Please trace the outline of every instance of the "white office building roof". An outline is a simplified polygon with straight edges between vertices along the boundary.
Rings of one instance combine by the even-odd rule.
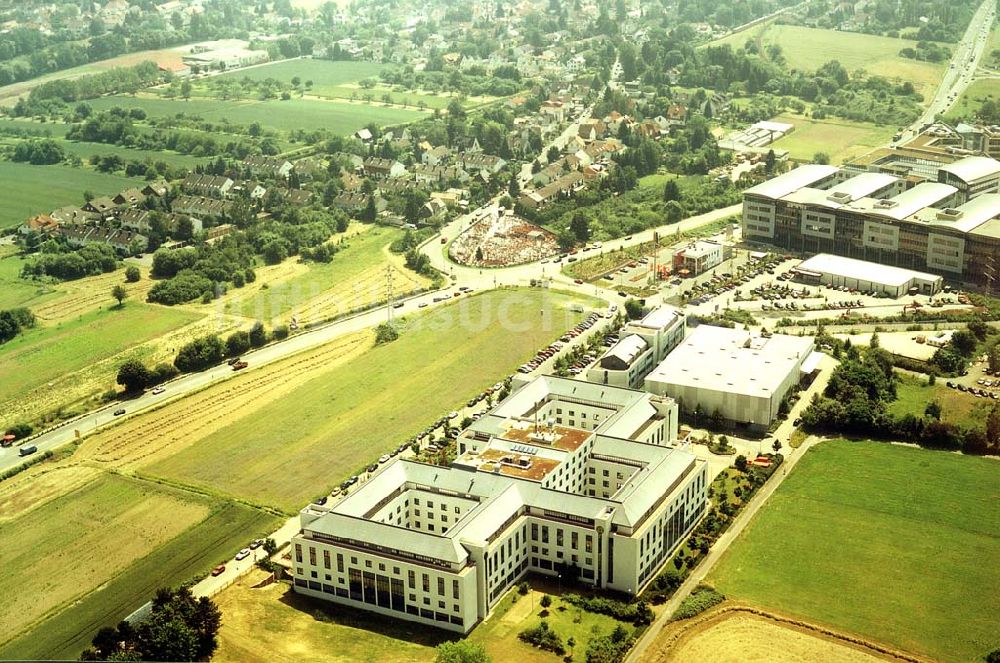
[[[616,343],[605,353],[603,358],[608,358],[613,357],[619,359],[625,366],[631,366],[640,355],[647,350],[649,346],[643,338],[636,334],[632,334],[624,337]]]
[[[971,156],[949,164],[941,166],[939,170],[949,173],[961,179],[966,182],[971,182],[988,177],[1000,176],[1000,161],[984,156]]]
[[[810,164],[800,166],[788,172],[745,190],[745,194],[752,194],[764,197],[775,198],[781,198],[793,192],[816,183],[837,173],[839,169],[831,165]]]
[[[826,193],[831,194],[842,193],[848,195],[850,200],[855,200],[872,194],[899,181],[899,178],[892,175],[881,173],[866,172],[855,176],[830,188]]]
[[[629,325],[652,329],[662,330],[667,328],[684,317],[681,310],[670,305],[662,304],[649,312],[642,318],[637,321],[630,322]]]
[[[803,360],[813,350],[813,338],[772,334],[768,338],[755,332],[705,325],[700,325],[651,372],[646,381],[699,388],[757,397],[769,397],[777,392],[791,371],[797,370]]]
[[[980,195],[953,209],[945,209],[927,208],[914,215],[911,220],[963,233],[969,232],[990,220],[1000,216],[1000,194],[992,193]]]
[[[930,281],[936,281],[941,278],[936,275],[830,254],[819,254],[808,259],[799,264],[795,269],[823,274],[828,274],[896,287],[904,285],[915,279]]]
[[[683,252],[685,257],[695,259],[721,251],[722,246],[716,242],[707,241],[703,240],[699,240],[692,245],[684,249]]]
[[[954,186],[933,182],[924,182],[898,195],[888,199],[863,198],[849,205],[850,209],[873,214],[897,220],[902,220],[925,208],[937,205],[954,195],[958,191]]]

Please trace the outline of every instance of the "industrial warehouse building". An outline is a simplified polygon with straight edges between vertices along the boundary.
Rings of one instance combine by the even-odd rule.
[[[970,157],[936,167],[937,182],[925,181],[912,186],[912,180],[885,173],[868,172],[857,174],[826,165],[805,165],[749,189],[744,193],[743,236],[748,241],[757,241],[805,253],[827,253],[914,270],[931,272],[960,282],[994,287],[1000,272],[1000,162],[986,157]]]
[[[529,381],[458,437],[458,458],[448,467],[397,459],[334,506],[311,505],[301,512],[301,532],[293,538],[294,591],[347,606],[464,633],[489,615],[499,600],[528,572],[572,577],[594,586],[636,595],[652,578],[707,508],[707,463],[672,445],[677,435],[677,405],[672,400],[641,392],[547,376]]]
[[[641,319],[627,323],[618,342],[613,346],[587,371],[586,379],[591,382],[635,389],[641,388],[645,377],[653,368],[660,361],[683,340],[686,329],[686,317],[680,309],[667,305],[662,305],[643,315]]]
[[[912,288],[921,294],[932,295],[941,290],[943,280],[941,276],[829,254],[820,254],[802,262],[792,270],[797,280],[837,287],[845,287],[867,292],[873,291],[893,297],[899,297],[908,294]]]
[[[668,396],[676,401],[685,412],[693,412],[698,408],[708,416],[718,411],[724,419],[740,424],[766,428],[776,418],[782,400],[791,388],[818,366],[821,354],[814,351],[813,338],[762,333],[704,325],[697,328],[646,377],[645,389],[654,394]]]

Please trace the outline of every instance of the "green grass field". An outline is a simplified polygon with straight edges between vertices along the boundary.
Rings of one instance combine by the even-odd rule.
[[[980,79],[972,82],[962,95],[948,111],[945,116],[951,121],[956,121],[960,118],[973,118],[986,101],[1000,101],[1000,79]]]
[[[206,486],[293,512],[375,458],[409,438],[441,415],[509,373],[583,316],[568,310],[575,297],[547,291],[506,290],[475,296],[412,318],[397,341],[371,349],[360,356],[323,373],[287,394],[283,399],[263,407],[176,454],[145,468],[149,473]]]
[[[61,141],[62,148],[69,154],[77,156],[87,163],[92,155],[116,155],[126,160],[150,161],[154,162],[161,161],[171,166],[177,167],[192,168],[197,165],[206,163],[209,159],[208,157],[198,157],[179,153],[167,150],[148,150],[134,149],[115,145],[77,141]]]
[[[38,166],[4,161],[0,161],[0,179],[5,187],[3,203],[0,207],[0,230],[19,225],[31,216],[41,213],[46,213],[64,205],[80,205],[84,203],[83,192],[88,190],[97,195],[114,195],[125,188],[144,185],[141,180],[60,165]]]
[[[823,152],[829,155],[832,164],[839,164],[866,153],[877,147],[883,146],[889,143],[895,131],[895,127],[883,127],[874,124],[833,119],[816,120],[789,113],[785,113],[775,117],[773,121],[793,124],[796,128],[792,133],[774,142],[773,147],[788,150],[792,159],[811,161],[817,152]]]
[[[37,327],[0,346],[0,402],[14,398],[30,389],[67,376],[76,371],[201,318],[198,314],[187,311],[127,301],[125,307],[99,310],[53,327]]]
[[[992,460],[871,442],[831,441],[813,447],[725,555],[708,579],[728,597],[825,623],[913,652],[946,661],[977,661],[999,645],[996,617],[1000,612],[1000,570],[994,562],[1000,557],[1000,498],[997,463]]]
[[[204,574],[216,564],[230,557],[244,542],[272,530],[278,519],[244,506],[203,497],[115,475],[106,475],[77,491],[56,500],[5,525],[0,526],[0,545],[5,551],[5,570],[0,582],[6,597],[22,597],[27,609],[44,607],[55,598],[51,593],[59,589],[69,597],[50,608],[47,618],[22,633],[8,628],[6,619],[2,638],[17,636],[0,647],[0,657],[7,659],[75,659],[101,626],[114,625],[148,600],[160,587],[177,585]],[[22,601],[7,601],[7,614],[20,608]],[[19,610],[14,616],[21,621],[27,615]]]
[[[296,129],[324,129],[343,134],[350,133],[372,122],[381,125],[389,125],[409,122],[424,116],[418,111],[368,104],[302,99],[258,101],[227,101],[208,99],[165,99],[146,97],[115,96],[92,100],[91,105],[97,110],[118,106],[130,108],[141,108],[154,117],[170,117],[180,113],[200,116],[204,119],[217,122],[225,119],[234,124],[247,125],[253,122],[281,131]]]
[[[943,380],[933,385],[928,385],[926,379],[903,375],[897,388],[897,399],[889,404],[888,413],[898,418],[909,413],[917,417],[922,417],[927,404],[935,400],[942,406],[942,419],[946,422],[965,427],[980,427],[996,401],[976,398],[958,390],[948,388]]]
[[[297,75],[303,82],[312,81],[312,86],[305,89],[306,95],[337,99],[362,99],[369,94],[374,101],[381,102],[387,93],[393,103],[417,107],[421,102],[428,108],[445,108],[451,100],[451,96],[409,91],[397,91],[381,85],[366,89],[361,88],[358,83],[365,79],[379,80],[379,75],[387,66],[370,62],[334,61],[315,59],[299,59],[282,61],[242,71],[236,71],[215,77],[209,80],[243,80],[247,78],[256,81],[272,78],[288,84]],[[202,84],[207,81],[200,81],[194,93],[206,96],[212,92]],[[471,101],[467,101],[465,105],[471,105]]]
[[[289,83],[293,77],[298,76],[304,82],[308,80],[313,81],[313,91],[326,86],[337,86],[370,78],[377,79],[380,73],[386,69],[386,65],[372,62],[356,61],[334,61],[310,58],[306,59],[285,60],[244,70],[238,70],[215,76],[211,80],[245,80],[262,81],[270,78]]]
[[[56,295],[56,291],[50,286],[20,279],[19,276],[22,268],[26,261],[18,255],[2,255],[0,259],[0,310],[8,309],[35,304]]]
[[[916,46],[916,41],[833,30],[809,28],[800,26],[768,24],[760,28],[735,34],[712,43],[712,45],[728,44],[735,48],[741,48],[748,39],[759,39],[764,47],[774,44],[779,44],[790,68],[811,71],[832,60],[837,60],[851,72],[861,68],[871,74],[912,82],[927,97],[938,83],[946,65],[915,61],[897,55],[902,48]]]
[[[218,599],[224,616],[219,649],[213,660],[221,662],[254,663],[267,660],[310,660],[330,662],[377,661],[381,663],[407,663],[433,660],[434,646],[453,637],[446,632],[380,616],[295,594],[289,587],[283,586],[254,591],[242,586],[226,590]],[[529,646],[517,637],[521,631],[539,625],[542,591],[534,588],[529,595],[521,596],[512,591],[498,603],[490,617],[474,629],[467,640],[482,644],[494,663],[555,663],[559,660],[554,654]],[[581,611],[553,596],[553,603],[544,619],[565,643],[573,637],[575,660],[581,660],[591,638],[610,633],[620,623],[609,616]],[[286,635],[290,633],[297,635],[292,642]]]
[[[54,137],[62,137],[69,131],[70,125],[59,122],[42,122],[25,119],[21,119],[2,117],[0,120],[0,132],[11,130],[25,131],[33,135],[48,135]]]

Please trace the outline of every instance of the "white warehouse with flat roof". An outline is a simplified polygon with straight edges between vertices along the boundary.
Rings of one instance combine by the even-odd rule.
[[[792,387],[815,366],[813,338],[753,332],[701,324],[645,379],[645,389],[651,393],[668,396],[676,401],[684,411],[692,412],[699,407],[707,416],[717,411],[726,419],[738,423],[766,428],[776,418],[781,401]]]
[[[458,458],[448,467],[403,460],[392,462],[336,504],[307,506],[300,514],[301,532],[292,539],[294,591],[350,607],[464,633],[488,616],[498,601],[530,571],[631,594],[639,594],[707,509],[707,463],[673,446],[677,433],[677,405],[672,400],[642,392],[544,375],[527,383],[458,436]]]
[[[921,294],[932,295],[941,290],[943,280],[942,276],[829,254],[819,254],[804,261],[791,270],[797,277],[808,282],[816,282],[838,287],[843,286],[864,291],[874,291],[894,297],[906,295],[911,288],[916,287]]]

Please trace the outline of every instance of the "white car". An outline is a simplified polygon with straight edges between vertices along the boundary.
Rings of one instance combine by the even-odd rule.
[[[237,561],[243,560],[251,555],[251,551],[250,548],[244,548],[239,551],[235,557]]]
[[[451,419],[453,419],[457,417],[458,416],[458,412],[456,411],[452,411],[448,414],[448,418]]]
[[[158,386],[152,390],[152,394],[157,395],[161,394],[165,392],[165,388],[161,386]]]

